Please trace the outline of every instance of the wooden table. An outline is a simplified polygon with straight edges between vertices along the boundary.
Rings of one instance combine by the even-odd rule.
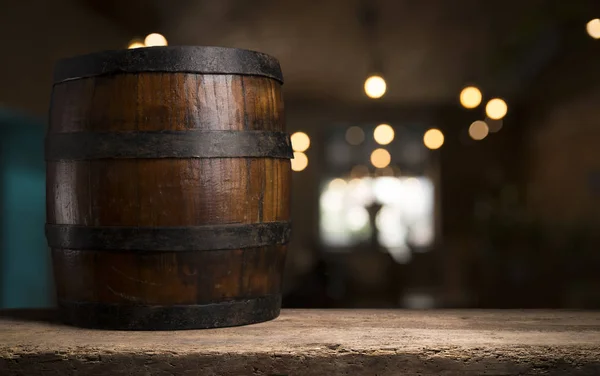
[[[0,314],[0,375],[170,375],[475,375],[600,375],[600,312],[558,311],[492,311],[470,310],[438,311],[374,310],[285,310],[276,321],[242,327],[194,331],[164,332],[128,332],[85,330],[61,325],[50,319],[53,313],[49,311],[5,311]]]

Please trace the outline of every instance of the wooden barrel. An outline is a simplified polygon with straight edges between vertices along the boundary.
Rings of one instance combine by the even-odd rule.
[[[290,173],[291,144],[284,125],[281,70],[276,59],[253,51],[212,47],[155,47],[93,54],[62,60],[56,66],[46,146],[47,178],[47,216],[46,235],[52,253],[59,307],[65,322],[76,326],[131,330],[165,330],[222,327],[260,322],[276,318],[280,312],[282,274],[290,228]]]

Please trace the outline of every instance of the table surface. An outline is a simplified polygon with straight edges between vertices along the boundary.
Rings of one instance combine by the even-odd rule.
[[[49,311],[9,311],[0,312],[0,374],[36,373],[36,363],[44,372],[73,370],[94,375],[123,374],[138,364],[152,375],[197,374],[313,375],[322,374],[363,374],[392,375],[402,371],[406,374],[558,374],[600,375],[600,312],[575,311],[455,310],[428,311],[386,310],[283,310],[279,318],[270,322],[240,327],[205,330],[159,332],[132,332],[89,330],[65,326],[53,321]]]

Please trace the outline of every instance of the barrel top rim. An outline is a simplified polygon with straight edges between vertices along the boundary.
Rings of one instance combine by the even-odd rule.
[[[131,49],[113,50],[108,50],[64,58],[56,63],[54,71],[54,84],[91,77],[124,73],[140,73],[149,72],[247,75],[268,77],[283,83],[283,77],[279,62],[276,58],[264,53],[247,49],[213,46],[158,46]]]

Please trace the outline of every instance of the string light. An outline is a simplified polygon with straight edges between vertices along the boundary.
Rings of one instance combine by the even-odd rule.
[[[386,145],[392,142],[394,138],[395,134],[393,129],[390,125],[386,124],[380,124],[375,128],[374,133],[374,138],[377,143],[381,145]]]
[[[141,41],[137,39],[135,39],[129,42],[128,49],[132,49],[145,47],[145,44]]]
[[[486,106],[486,114],[490,119],[497,120],[502,119],[507,113],[508,109],[507,105],[505,101],[499,98],[494,98],[489,101]]]
[[[489,134],[489,130],[488,125],[483,121],[479,120],[472,123],[469,128],[469,136],[474,140],[483,140]]]
[[[460,94],[460,102],[462,106],[468,109],[473,109],[480,105],[482,100],[482,94],[478,87],[470,86],[463,89]]]
[[[166,46],[168,45],[167,40],[164,36],[158,33],[152,33],[148,35],[147,35],[144,41],[144,42],[147,47],[160,46]]]
[[[593,38],[596,39],[600,39],[600,19],[596,18],[588,22],[586,26],[587,33]]]
[[[306,133],[302,132],[295,132],[291,137],[291,142],[293,150],[299,152],[303,152],[307,150],[310,146],[310,139],[308,135]]]
[[[381,98],[385,94],[387,87],[385,80],[380,76],[376,75],[372,75],[366,79],[364,85],[364,89],[367,96],[371,98],[376,99]]]
[[[302,171],[307,167],[308,163],[308,158],[305,153],[301,152],[294,152],[294,157],[291,161],[291,166],[292,170],[298,172]]]
[[[373,151],[370,158],[371,162],[375,168],[384,168],[386,167],[390,164],[391,160],[391,156],[390,154],[387,150],[380,148]]]
[[[432,150],[439,149],[443,145],[444,141],[444,135],[439,129],[433,128],[425,132],[423,139],[424,145],[428,148]]]

